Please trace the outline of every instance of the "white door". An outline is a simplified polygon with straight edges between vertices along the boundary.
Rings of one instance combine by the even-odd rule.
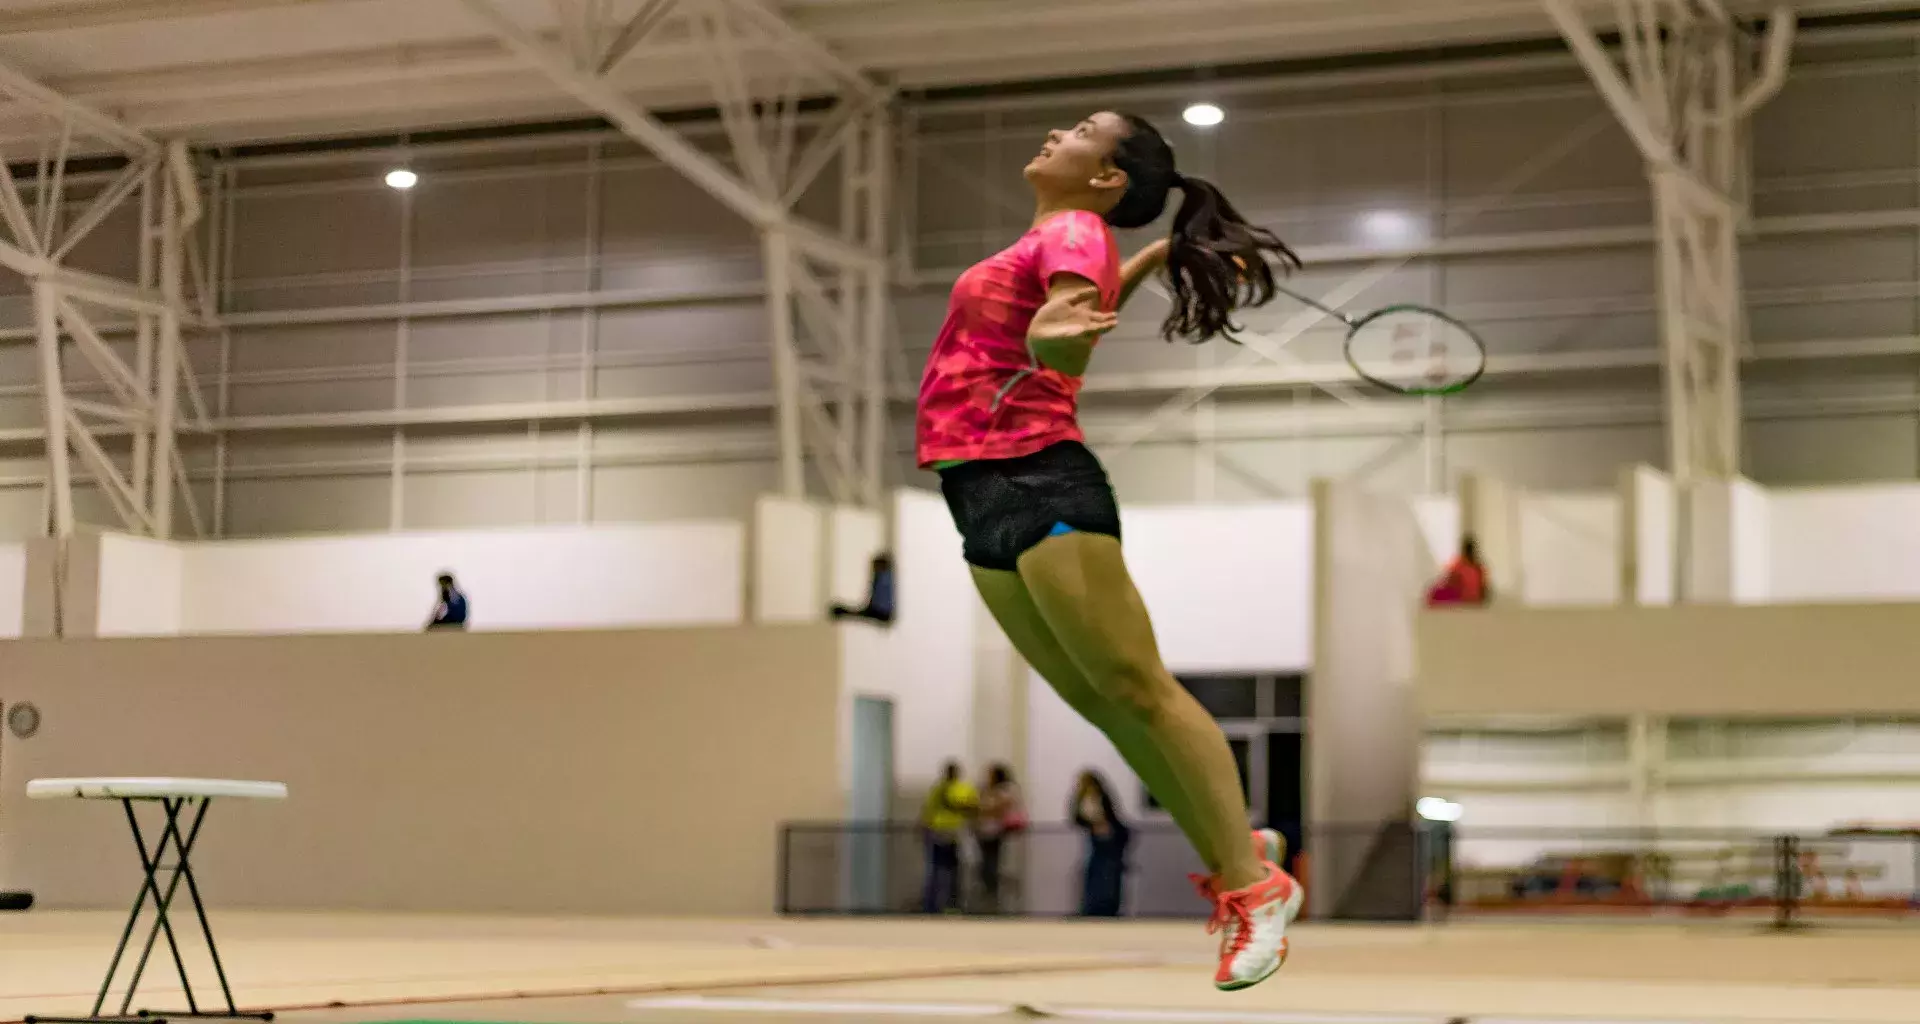
[[[889,698],[855,697],[853,711],[851,754],[852,776],[847,831],[842,848],[845,852],[843,892],[848,895],[848,911],[854,913],[878,913],[887,911],[888,818],[894,794],[894,705]]]

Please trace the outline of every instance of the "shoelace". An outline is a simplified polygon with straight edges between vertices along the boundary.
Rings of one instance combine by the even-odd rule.
[[[1207,934],[1223,933],[1221,955],[1237,954],[1246,948],[1251,939],[1253,925],[1249,894],[1243,891],[1221,893],[1217,888],[1214,879],[1196,874],[1189,876],[1200,895],[1214,904],[1214,909],[1207,926]]]

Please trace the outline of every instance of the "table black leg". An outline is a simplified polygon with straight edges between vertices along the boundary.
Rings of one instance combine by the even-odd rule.
[[[183,988],[189,1007],[186,1011],[151,1011],[143,1008],[138,1015],[143,1018],[201,1018],[273,1020],[274,1014],[270,1012],[249,1013],[240,1011],[235,1003],[191,864],[191,856],[210,806],[210,801],[203,801],[190,829],[183,835],[177,827],[170,832],[177,859],[167,896],[170,910],[178,882],[184,880],[218,978],[225,1005],[225,1010],[202,1011],[186,978],[186,973],[169,923],[167,933],[176,961],[180,966]],[[170,812],[178,812],[177,804]],[[149,947],[154,939],[150,933]]]
[[[129,915],[90,1013],[83,1018],[27,1016],[25,1024],[97,1024],[101,1022],[134,1019],[128,1012],[133,990],[137,985],[137,973],[135,983],[129,986],[128,997],[118,1016],[103,1015],[105,1005],[125,957],[132,935],[151,894],[157,906],[160,920],[164,921],[166,912],[156,878],[159,856],[149,856],[133,799],[122,799],[121,801],[142,867],[143,875],[141,887]],[[148,946],[150,950],[152,940],[150,935]]]
[[[153,857],[155,870],[159,870],[161,861],[165,856],[168,833],[173,836],[173,845],[178,852],[176,872],[170,882],[167,896],[170,909],[183,873],[191,886],[192,878],[187,852],[197,839],[211,802],[202,801],[191,830],[191,835],[183,847],[178,829],[178,814],[186,801],[176,800],[169,804],[164,802],[168,819],[168,829],[163,834]],[[164,925],[168,944],[176,966],[177,973],[190,1008],[197,1009],[192,987],[170,918]],[[132,993],[131,987],[128,994],[130,1004]]]
[[[220,985],[221,993],[226,1005],[226,1016],[241,1016],[231,992],[229,981],[204,906],[195,876],[189,869],[185,875],[190,897]],[[197,1006],[193,1003],[189,992],[190,1008],[197,1014]],[[272,1014],[262,1014],[262,1019],[271,1020]]]
[[[177,939],[169,915],[183,875],[190,870],[190,853],[211,803],[203,801],[184,844],[179,833],[179,815],[187,801],[175,798],[160,801],[165,813],[166,824],[150,858],[135,819],[133,828],[148,883],[154,890],[156,916],[127,986],[119,1016],[127,1017],[158,937],[164,932],[191,1012],[197,1014],[197,1007]],[[164,895],[159,892],[156,879],[157,873],[166,867],[163,863],[170,846],[177,850],[177,859],[171,868],[172,873]]]
[[[160,800],[167,822],[150,854],[131,798],[122,802],[142,865],[143,882],[89,1017],[26,1017],[26,1024],[117,1024],[134,1020],[146,1024],[166,1024],[170,1018],[201,1018],[274,1020],[272,1012],[246,1013],[237,1009],[191,864],[191,856],[211,803],[203,800],[188,829],[181,830],[180,814],[191,801],[179,797]],[[190,899],[211,956],[225,1004],[224,1011],[201,1011],[169,916],[182,879],[186,882]],[[129,1013],[156,941],[164,932],[189,1008],[185,1012],[141,1010]],[[129,979],[119,1015],[102,1015],[115,979],[126,956],[134,930],[151,895],[157,914]],[[173,872],[163,893],[157,877],[164,869]],[[177,858],[171,866],[164,863],[169,851]]]
[[[201,1012],[193,997],[191,989],[186,989],[190,1009],[185,1013],[166,1011],[166,1017],[201,1017],[255,1019],[271,1021],[274,1015],[270,1012],[246,1013],[239,1011],[231,993],[229,981],[224,968],[190,861],[190,851],[206,813],[205,804],[183,846],[178,831],[173,834],[182,867],[181,874],[187,884],[189,896],[202,931],[220,986],[221,994],[227,1008],[223,1011]]]

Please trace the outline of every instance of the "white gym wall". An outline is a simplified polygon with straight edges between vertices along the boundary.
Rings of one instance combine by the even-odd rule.
[[[601,527],[371,534],[195,542],[165,542],[116,534],[77,536],[69,548],[69,636],[139,636],[420,631],[437,601],[436,575],[451,572],[471,601],[474,630],[593,629],[737,624],[747,621],[747,533],[742,523],[694,520]],[[805,594],[776,593],[776,614],[755,616],[755,621],[818,621],[825,610]]]
[[[1920,720],[1910,714],[1912,620],[1902,616],[1920,596],[1920,564],[1912,537],[1920,488],[1908,483],[1769,489],[1743,479],[1696,489],[1694,511],[1724,512],[1725,532],[1701,531],[1687,571],[1708,590],[1709,602],[1649,612],[1632,607],[1672,605],[1671,487],[1662,474],[1636,466],[1624,472],[1622,491],[1634,504],[1636,598],[1611,609],[1594,602],[1558,622],[1625,626],[1626,632],[1545,635],[1516,623],[1437,615],[1424,622],[1423,685],[1445,689],[1464,681],[1452,672],[1461,639],[1477,652],[1469,686],[1486,686],[1475,713],[1430,720],[1422,765],[1425,792],[1461,802],[1466,833],[1507,837],[1473,840],[1464,856],[1478,864],[1521,864],[1555,845],[1549,836],[1643,827],[1814,832],[1859,822],[1908,820],[1920,815]],[[1609,651],[1608,666],[1590,677],[1568,651]],[[1626,665],[1620,652],[1644,652],[1666,675]],[[1555,565],[1577,565],[1579,549],[1561,544]],[[1645,715],[1664,700],[1663,692],[1690,706]],[[1510,655],[1528,662],[1510,674],[1495,665]],[[1663,639],[1634,629],[1632,622],[1667,631]],[[1746,654],[1744,667],[1719,659]],[[1654,740],[1635,744],[1636,727]]]

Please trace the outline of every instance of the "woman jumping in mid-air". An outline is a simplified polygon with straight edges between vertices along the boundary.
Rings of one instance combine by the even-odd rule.
[[[1200,343],[1230,329],[1233,310],[1271,301],[1276,281],[1270,259],[1297,267],[1297,258],[1272,232],[1249,225],[1212,185],[1178,174],[1170,145],[1142,118],[1101,111],[1069,130],[1055,130],[1024,171],[1038,201],[1032,228],[1011,246],[960,276],[920,388],[917,430],[918,462],[937,471],[978,590],[1013,644],[1072,708],[1102,730],[1180,826],[1212,874],[1196,881],[1215,909],[1209,930],[1222,932],[1217,987],[1243,989],[1269,977],[1287,958],[1286,928],[1304,900],[1301,887],[1277,865],[1284,852],[1276,832],[1252,832],[1235,762],[1220,728],[1163,665],[1147,612],[1122,559],[1118,508],[1103,467],[1085,446],[1076,419],[1076,397],[1097,339],[1117,324],[1117,311],[1147,274],[1166,267],[1174,306],[1163,326],[1163,335]],[[1159,217],[1176,187],[1184,196],[1168,235],[1122,265],[1110,227],[1143,227]]]

